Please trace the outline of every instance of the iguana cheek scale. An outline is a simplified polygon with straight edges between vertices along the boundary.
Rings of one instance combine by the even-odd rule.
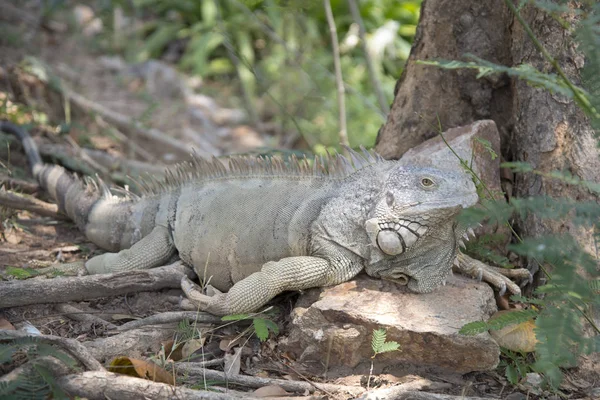
[[[34,142],[26,132],[13,124],[1,122],[0,129],[17,135],[23,144],[35,177],[53,197],[61,210],[73,219],[90,240],[110,252],[92,258],[85,263],[86,273],[94,274],[157,267],[176,256],[195,270],[200,278],[217,289],[215,296],[206,296],[187,278],[182,281],[182,290],[203,310],[220,315],[254,311],[282,291],[332,285],[347,281],[364,269],[371,276],[399,282],[418,292],[431,291],[443,283],[448,276],[457,253],[458,240],[465,230],[457,229],[455,218],[461,209],[475,204],[478,200],[474,184],[465,173],[401,165],[364,150],[360,153],[349,150],[350,160],[340,155],[317,158],[312,163],[294,158],[286,162],[278,158],[230,158],[227,164],[218,159],[206,160],[197,157],[168,171],[164,180],[143,182],[144,194],[140,197],[129,192],[107,188],[103,183],[87,179],[84,183],[61,167],[42,163]]]

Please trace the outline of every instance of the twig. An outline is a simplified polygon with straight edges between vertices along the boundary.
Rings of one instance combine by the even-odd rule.
[[[117,326],[99,317],[86,313],[75,307],[68,304],[58,304],[56,307],[57,311],[69,318],[76,321],[104,326],[109,329],[117,329]]]
[[[418,378],[418,379],[398,385],[390,387],[369,390],[357,399],[364,400],[375,400],[410,399],[424,399],[428,400],[433,399],[458,399],[474,399],[474,398],[440,395],[432,393],[426,393],[421,390],[445,390],[452,386],[451,384],[438,382],[434,382],[430,380],[422,378]]]
[[[202,323],[208,323],[210,324],[222,322],[221,318],[206,313],[190,311],[182,311],[178,312],[166,312],[158,314],[141,319],[128,322],[116,328],[120,332],[138,328],[143,326],[170,323],[175,322],[179,322],[185,319],[193,320]]]
[[[71,396],[93,400],[117,399],[124,400],[136,400],[141,398],[157,400],[183,399],[194,400],[228,400],[241,398],[229,394],[204,391],[172,386],[168,384],[107,372],[94,371],[64,376],[57,380],[58,385]]]
[[[0,308],[4,308],[43,303],[62,303],[72,301],[80,301],[104,297],[121,295],[132,292],[160,290],[166,288],[179,288],[182,276],[195,277],[194,271],[179,262],[170,265],[146,270],[137,270],[108,274],[92,275],[80,277],[65,277],[50,279],[0,282]]]
[[[0,186],[4,185],[5,188],[11,190],[17,190],[23,193],[31,194],[37,192],[40,188],[36,182],[30,181],[14,178],[8,175],[4,174],[0,174]]]
[[[336,27],[331,7],[330,0],[324,0],[324,6],[331,37],[333,57],[334,61],[335,75],[336,82],[339,113],[339,119],[340,129],[339,134],[341,145],[349,146],[347,131],[347,127],[345,103],[345,91],[341,67],[339,47]],[[346,153],[347,149],[344,149],[344,153]]]
[[[247,87],[246,86],[245,80],[241,73],[240,66],[240,62],[238,57],[235,53],[234,49],[230,41],[223,19],[221,11],[221,5],[219,0],[213,0],[217,11],[217,16],[219,24],[219,27],[224,38],[223,43],[226,49],[229,58],[233,65],[240,83],[240,85],[245,106],[252,124],[257,128],[259,125],[259,118],[256,110],[254,106]]]
[[[60,213],[57,205],[44,202],[26,194],[20,194],[2,189],[0,189],[0,205],[13,209],[30,211],[42,216],[49,217],[60,220],[68,220],[68,217]]]
[[[67,98],[80,108],[87,112],[100,114],[106,121],[116,126],[121,130],[133,132],[142,137],[153,140],[185,154],[189,154],[192,147],[184,143],[175,138],[170,136],[155,128],[144,128],[140,122],[133,120],[127,116],[107,108],[102,105],[92,101],[73,91],[63,86],[60,90]]]
[[[374,67],[372,58],[367,46],[366,35],[366,31],[363,20],[356,2],[356,0],[348,0],[348,2],[352,16],[359,28],[359,37],[365,58],[369,77],[379,103],[380,108],[384,115],[389,114],[389,106]]]
[[[303,393],[307,391],[311,393],[316,390],[322,390],[328,392],[347,392],[354,396],[359,395],[365,391],[362,387],[339,385],[335,384],[292,381],[282,379],[266,378],[242,375],[227,375],[223,372],[197,367],[191,363],[183,363],[179,362],[174,365],[177,373],[190,377],[204,376],[209,380],[225,381],[229,383],[248,387],[257,388],[269,385],[277,385],[288,391],[299,392]]]
[[[32,335],[26,332],[13,330],[0,330],[0,341],[22,338],[30,338],[35,341],[38,341],[49,344],[57,345],[63,348],[84,365],[88,370],[97,371],[104,371],[104,367],[99,363],[81,343],[74,339],[64,338],[52,335]]]

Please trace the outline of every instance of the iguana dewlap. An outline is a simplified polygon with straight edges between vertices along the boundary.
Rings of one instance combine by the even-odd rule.
[[[163,265],[175,255],[195,269],[199,277],[223,292],[211,297],[204,295],[188,279],[182,282],[183,291],[204,310],[219,315],[254,311],[282,291],[332,285],[349,280],[364,269],[370,276],[397,281],[417,292],[429,292],[445,282],[450,273],[464,228],[459,228],[455,218],[462,208],[474,205],[478,199],[474,184],[469,176],[461,172],[402,166],[370,152],[351,152],[351,162],[341,155],[315,159],[311,166],[307,160],[291,160],[288,164],[277,158],[231,158],[227,165],[215,158],[208,160],[197,158],[170,171],[164,181],[150,183],[142,197],[127,193],[118,197],[102,184],[98,185],[90,180],[85,184],[59,166],[43,164],[32,139],[25,131],[9,123],[0,123],[0,129],[17,134],[23,143],[35,177],[56,201],[60,209],[72,219],[91,241],[110,252],[91,258],[85,265],[87,272],[93,274],[157,267]]]

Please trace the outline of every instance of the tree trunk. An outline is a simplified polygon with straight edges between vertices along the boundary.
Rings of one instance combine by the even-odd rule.
[[[471,53],[489,61],[509,66],[529,63],[543,72],[556,73],[536,48],[512,13],[503,2],[495,0],[425,0],[422,5],[421,17],[407,66],[397,84],[394,102],[386,124],[380,129],[376,148],[385,158],[398,158],[410,148],[435,135],[438,117],[444,130],[485,118],[493,119],[499,127],[503,160],[528,162],[536,169],[546,172],[557,170],[566,171],[582,179],[600,183],[600,153],[589,122],[573,101],[532,86],[523,81],[514,81],[505,76],[477,80],[472,70],[447,70],[416,64],[417,60],[445,59],[457,60],[465,53]],[[577,51],[571,33],[544,12],[527,3],[520,12],[541,42],[575,84],[580,84],[579,72],[585,61]],[[564,196],[580,201],[598,201],[598,197],[585,190],[533,174],[516,174],[514,194],[520,197],[535,195]],[[592,233],[565,221],[551,221],[530,217],[518,224],[523,236],[535,237],[548,233],[570,232],[590,252],[594,253]],[[572,23],[577,17],[573,15],[562,15],[565,20]]]

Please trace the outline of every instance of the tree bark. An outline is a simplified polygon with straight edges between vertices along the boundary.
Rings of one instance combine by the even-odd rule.
[[[546,73],[556,73],[549,62],[545,60],[504,2],[491,0],[425,0],[422,5],[419,26],[407,65],[397,84],[394,102],[386,124],[380,129],[376,148],[385,158],[398,158],[410,148],[435,135],[438,115],[444,130],[485,118],[493,119],[497,123],[501,137],[501,152],[504,160],[529,162],[535,169],[545,172],[559,170],[568,172],[584,180],[600,182],[600,152],[588,120],[572,100],[536,88],[523,81],[510,80],[507,76],[476,80],[474,72],[469,70],[447,70],[416,64],[416,60],[429,60],[437,58],[457,60],[465,53],[471,53],[489,61],[509,66],[527,63]],[[585,63],[583,55],[579,54],[571,32],[561,26],[556,19],[528,3],[520,12],[549,53],[556,59],[571,81],[580,85],[580,69]],[[516,174],[513,193],[519,197],[542,195],[567,197],[580,201],[598,201],[598,197],[585,190],[534,174]],[[549,233],[571,233],[586,250],[595,254],[592,232],[567,221],[552,221],[529,217],[518,223],[518,228],[524,237],[536,237]],[[562,15],[563,19],[572,24],[576,22],[577,15]]]

